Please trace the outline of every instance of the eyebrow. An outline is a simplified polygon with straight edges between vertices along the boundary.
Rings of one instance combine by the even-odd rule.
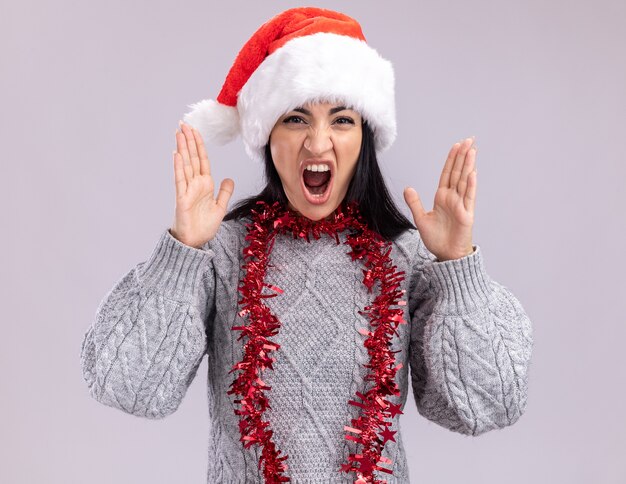
[[[338,106],[330,109],[328,114],[331,115],[336,113],[337,112],[348,109],[347,107],[343,106]],[[293,111],[295,111],[300,112],[306,115],[312,115],[312,113],[308,110],[302,107],[298,107],[293,109]]]

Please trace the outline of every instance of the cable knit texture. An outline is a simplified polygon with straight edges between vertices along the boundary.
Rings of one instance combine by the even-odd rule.
[[[150,257],[124,274],[99,304],[94,320],[85,333],[80,352],[83,375],[92,397],[101,403],[143,418],[163,418],[177,410],[205,355],[208,359],[209,441],[207,483],[262,483],[258,445],[245,450],[241,442],[233,395],[226,394],[235,375],[229,371],[243,356],[242,341],[232,327],[248,323],[237,315],[238,283],[242,275],[245,221],[223,221],[216,237],[199,249],[184,245],[164,229]],[[525,410],[528,390],[528,372],[533,345],[531,321],[511,291],[487,276],[480,246],[475,244],[473,253],[460,259],[439,262],[425,246],[416,230],[407,230],[393,242],[393,263],[406,273],[407,302],[404,319],[410,324],[400,325],[391,347],[403,367],[396,373],[401,395],[389,399],[404,406],[407,400],[409,369],[415,401],[419,414],[442,427],[471,437],[514,424]],[[357,417],[359,408],[348,404],[358,391],[365,392],[368,354],[358,329],[370,323],[359,313],[374,297],[362,283],[362,262],[350,260],[343,232],[339,243],[327,236],[310,242],[285,235],[277,236],[266,281],[283,289],[284,293],[265,301],[282,323],[279,334],[273,340],[282,346],[275,353],[274,371],[268,370],[263,374],[271,407],[264,414],[274,432],[274,441],[288,458],[287,474],[295,484],[352,483],[356,477],[338,471],[348,454],[359,450],[355,442],[346,440],[343,427]],[[398,414],[393,421],[396,442],[388,441],[382,454],[393,461],[393,475],[377,473],[390,484],[410,483]]]

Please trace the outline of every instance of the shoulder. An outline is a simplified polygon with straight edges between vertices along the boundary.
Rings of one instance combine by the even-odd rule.
[[[215,237],[206,243],[204,247],[211,249],[216,253],[225,253],[230,256],[238,256],[244,243],[247,230],[246,224],[250,221],[247,219],[235,219],[222,221]]]
[[[422,240],[418,230],[414,229],[406,229],[392,241],[393,249],[397,257],[406,259],[407,265],[414,269],[433,261],[437,258],[427,249]]]
[[[422,240],[418,230],[414,229],[407,229],[393,240],[393,250],[396,254],[394,261],[399,267],[403,267],[406,272],[406,277],[408,284],[410,301],[416,292],[423,274],[425,266],[431,264],[435,261],[436,256],[427,249]]]

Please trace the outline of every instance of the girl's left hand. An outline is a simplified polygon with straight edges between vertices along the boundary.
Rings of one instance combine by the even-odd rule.
[[[471,254],[474,250],[472,242],[472,228],[474,220],[474,210],[476,194],[476,180],[475,159],[477,149],[473,137],[456,143],[452,146],[442,172],[435,197],[433,210],[429,212],[424,211],[419,195],[411,186],[404,189],[404,198],[412,213],[415,224],[427,249],[437,257],[438,261],[457,259]]]

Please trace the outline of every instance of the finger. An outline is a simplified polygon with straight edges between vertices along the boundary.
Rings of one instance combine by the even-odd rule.
[[[477,171],[473,170],[469,175],[468,184],[468,188],[464,203],[467,211],[473,214],[474,212],[476,199],[477,185]]]
[[[185,134],[182,131],[182,125],[179,121],[179,130],[178,128],[176,134],[178,152],[180,153],[183,159],[185,165],[190,165],[191,167],[191,162]],[[191,180],[187,180],[188,182]]]
[[[187,184],[184,172],[182,165],[182,159],[176,150],[173,152],[175,180],[176,198],[186,194]]]
[[[181,121],[180,124],[182,130],[185,136],[185,138],[194,175],[200,174],[200,166],[198,153],[196,147],[196,141],[190,126]]]
[[[458,182],[461,177],[462,170],[465,162],[466,156],[473,142],[473,138],[466,138],[461,145],[456,155],[454,165],[451,172],[450,177],[450,183],[449,188],[457,189]]]
[[[208,157],[202,137],[196,128],[192,126],[192,131],[195,139],[197,148],[200,162],[200,174],[205,175],[210,175],[210,163]]]
[[[457,190],[460,196],[464,198],[466,195],[468,188],[468,179],[470,175],[474,170],[475,166],[475,160],[477,149],[475,143],[469,150],[465,159],[462,172],[459,180],[457,186]]]
[[[417,224],[418,220],[423,216],[424,210],[419,196],[417,192],[411,187],[406,187],[403,194],[405,201],[409,207],[412,213],[414,220]]]
[[[229,201],[234,190],[234,182],[231,178],[226,178],[221,182],[218,194],[216,201],[217,205],[225,212],[226,212]]]
[[[455,158],[461,143],[457,142],[452,147],[449,152],[440,177],[439,184],[439,188],[448,188],[450,181],[450,176],[454,163]]]
[[[183,169],[185,175],[187,186],[193,178],[193,170],[190,163],[189,156],[186,145],[184,134],[177,128],[176,133],[177,150],[179,155],[182,159],[182,163]]]

